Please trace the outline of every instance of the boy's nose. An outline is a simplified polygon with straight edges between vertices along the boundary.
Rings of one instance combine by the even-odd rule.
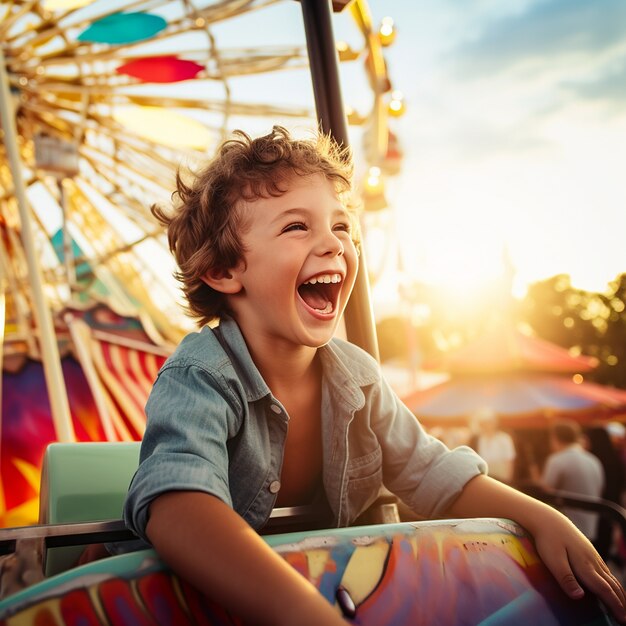
[[[338,238],[334,232],[330,231],[325,233],[320,237],[319,248],[320,254],[326,255],[339,256],[344,254],[344,246],[342,241]]]

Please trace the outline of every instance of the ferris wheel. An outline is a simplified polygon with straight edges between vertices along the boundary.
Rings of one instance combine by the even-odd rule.
[[[178,167],[193,169],[203,163],[235,127],[255,135],[278,122],[299,132],[325,124],[319,92],[312,88],[311,74],[327,82],[327,70],[313,58],[305,11],[317,11],[322,3],[286,0],[95,0],[15,0],[0,2],[0,101],[2,105],[0,157],[0,354],[5,372],[18,370],[27,360],[43,362],[54,430],[41,435],[41,450],[48,439],[64,441],[78,438],[116,440],[141,436],[142,398],[151,375],[189,327],[181,314],[179,290],[171,277],[174,268],[165,237],[148,210],[151,203],[168,204]],[[365,205],[379,207],[381,172],[397,166],[386,118],[402,110],[401,98],[392,90],[382,49],[393,41],[394,29],[389,19],[376,28],[366,1],[334,2],[333,26],[345,39],[337,37],[332,54],[340,59],[341,80],[350,82],[347,112],[330,109],[356,138]],[[0,434],[3,488],[34,473],[37,460],[8,461],[15,446],[7,439],[24,425],[1,423]],[[68,407],[67,392],[78,394],[88,382],[98,407]],[[58,365],[59,356],[72,351],[83,366],[78,383]],[[131,377],[126,369],[115,379],[116,362],[128,361],[128,351],[136,361]],[[98,412],[97,425],[77,424],[76,413]],[[94,338],[90,349],[80,325],[87,318]],[[108,342],[111,328],[126,341],[122,347]],[[27,391],[13,401],[21,403],[38,395]],[[333,32],[317,32],[317,48]],[[128,350],[115,358],[111,350]],[[110,394],[97,392],[108,385]]]
[[[178,341],[183,329],[165,241],[147,209],[153,202],[169,202],[175,170],[181,165],[192,168],[203,162],[234,127],[265,129],[277,120],[288,125],[316,127],[308,67],[309,63],[299,4],[278,0],[164,1],[14,0],[0,3],[2,46],[5,80],[16,127],[15,147],[29,207],[20,220],[17,187],[9,156],[9,128],[3,133],[6,148],[0,166],[2,261],[6,295],[7,341],[23,337],[32,353],[37,349],[30,337],[33,286],[26,279],[31,270],[22,247],[25,216],[30,218],[35,255],[41,266],[47,307],[58,312],[67,302],[106,298],[117,310],[147,314],[165,340]],[[361,38],[336,44],[340,60],[357,64],[368,82],[370,102],[360,111],[349,109],[348,122],[365,128],[367,165],[376,166],[387,146],[386,119],[381,107],[398,111],[398,97],[393,101],[381,47],[393,41],[393,29],[387,20],[379,33],[374,27],[366,3],[359,1],[343,12]]]

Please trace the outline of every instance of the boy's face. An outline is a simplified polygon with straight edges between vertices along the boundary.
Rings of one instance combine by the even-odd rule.
[[[242,210],[245,227],[242,237],[245,262],[230,272],[241,288],[228,296],[235,318],[248,340],[251,332],[272,340],[285,340],[299,346],[319,347],[332,339],[353,287],[358,267],[358,258],[351,232],[352,218],[331,184],[321,174],[307,177],[294,176],[287,185],[288,191],[279,197],[262,198],[246,203]]]

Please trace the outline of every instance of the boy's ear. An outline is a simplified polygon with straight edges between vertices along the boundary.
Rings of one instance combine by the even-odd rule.
[[[238,278],[238,273],[235,269],[231,270],[217,269],[213,269],[208,271],[205,275],[201,277],[202,281],[210,287],[219,292],[226,294],[234,294],[239,292],[242,288],[241,282]]]

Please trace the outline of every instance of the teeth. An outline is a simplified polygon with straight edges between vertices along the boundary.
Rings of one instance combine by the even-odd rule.
[[[313,285],[319,283],[323,283],[328,284],[333,283],[337,283],[341,282],[341,274],[327,274],[325,275],[321,275],[310,279],[304,282],[304,284],[309,284]]]

